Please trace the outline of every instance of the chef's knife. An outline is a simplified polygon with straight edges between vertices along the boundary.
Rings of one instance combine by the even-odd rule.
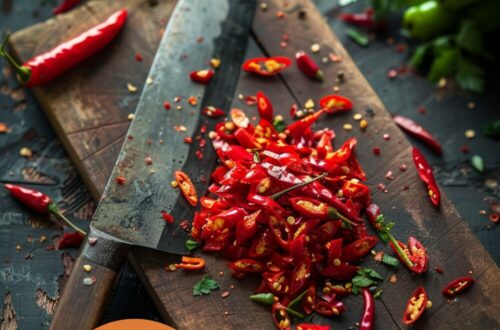
[[[176,170],[182,170],[190,176],[199,193],[203,193],[207,187],[211,169],[215,163],[215,155],[209,146],[202,151],[203,158],[199,159],[200,146],[198,136],[208,140],[207,134],[213,124],[205,122],[199,109],[211,105],[228,110],[235,90],[251,27],[256,1],[220,0],[180,0],[166,28],[129,130],[113,172],[92,221],[90,230],[63,291],[51,325],[51,329],[94,329],[100,320],[116,275],[122,265],[131,246],[141,246],[177,254],[186,253],[185,245],[188,235],[179,223],[192,218],[193,210],[177,189],[173,189],[170,184]],[[189,78],[189,72],[207,68],[213,57],[221,59],[221,65],[208,86],[193,83]],[[169,224],[162,218],[162,210],[174,216],[175,223]],[[192,137],[193,143],[188,145],[184,141],[184,137]],[[163,106],[165,101],[170,102],[171,110],[165,110]],[[123,81],[116,82],[125,85]]]

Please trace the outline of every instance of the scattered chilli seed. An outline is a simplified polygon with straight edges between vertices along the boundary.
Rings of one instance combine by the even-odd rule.
[[[0,123],[0,134],[7,133],[9,130],[8,126],[5,123],[1,122]]]
[[[165,101],[163,105],[163,106],[165,110],[170,110],[171,108],[171,104],[169,103],[171,102]]]
[[[19,152],[20,156],[27,158],[31,158],[33,154],[32,150],[29,148],[24,147],[22,148],[21,148]]]
[[[88,240],[87,239],[89,245],[94,246],[97,242],[98,238],[94,237],[89,237]]]
[[[313,100],[312,99],[308,99],[305,103],[304,106],[306,109],[310,109],[314,108],[315,105]]]
[[[82,281],[84,285],[89,286],[93,285],[96,281],[96,280],[95,276],[91,276],[89,277],[85,277]]]
[[[339,86],[334,86],[333,89],[334,92],[337,93],[341,90],[340,89]]]
[[[399,168],[401,172],[405,172],[407,169],[407,168],[406,164],[402,163],[404,164],[401,164]]]
[[[380,155],[381,151],[382,150],[378,147],[374,147],[373,150],[373,154],[376,155]]]
[[[387,75],[389,79],[393,79],[397,77],[398,73],[398,71],[394,69],[392,69],[388,71]]]
[[[329,53],[329,55],[328,55],[331,61],[335,63],[340,62],[341,62],[342,59],[341,56],[338,55],[332,52],[333,53]]]
[[[387,141],[388,140],[390,140],[390,135],[386,133],[387,134],[383,134],[383,139]]]
[[[489,220],[494,223],[498,223],[500,217],[498,213],[493,213],[489,215]]]
[[[192,106],[194,107],[195,106],[198,104],[198,101],[196,97],[194,96],[190,96],[188,99],[188,103]]]
[[[368,122],[364,119],[362,119],[359,123],[359,125],[361,129],[365,129],[368,125]]]
[[[129,118],[127,119],[131,121],[135,118],[135,114],[131,114],[133,113],[129,114],[127,118]]]
[[[137,92],[138,88],[134,85],[130,83],[127,83],[127,88],[130,93],[134,93]]]
[[[389,276],[389,281],[390,283],[395,284],[398,280],[397,274],[391,274],[390,278]]]
[[[221,296],[222,298],[226,298],[230,296],[231,293],[229,291],[226,291],[222,292]]]
[[[89,272],[92,271],[92,266],[88,264],[84,264],[86,265],[83,265],[83,269],[85,272]]]
[[[438,87],[441,88],[445,88],[447,84],[447,80],[446,78],[442,78],[440,79],[439,79],[438,83]]]
[[[469,129],[467,130],[466,130],[464,134],[466,138],[471,139],[475,138],[476,134],[474,130],[473,129]]]
[[[357,121],[361,120],[362,119],[362,115],[359,113],[357,113],[353,115],[353,119]]]
[[[343,129],[348,131],[352,130],[352,125],[348,123],[347,123],[343,125]]]
[[[263,11],[267,11],[268,8],[268,4],[264,2],[260,4],[260,9]]]
[[[126,182],[126,178],[123,176],[119,176],[116,178],[116,182],[120,185],[124,185]]]
[[[321,47],[320,46],[318,43],[315,43],[311,45],[311,50],[314,54],[315,53],[319,52]]]

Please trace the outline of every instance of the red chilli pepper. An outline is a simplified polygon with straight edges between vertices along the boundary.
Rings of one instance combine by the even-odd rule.
[[[127,17],[127,11],[123,9],[116,12],[100,24],[84,32],[78,36],[59,45],[45,53],[36,56],[26,62],[22,65],[17,64],[9,54],[4,50],[5,42],[0,51],[0,56],[5,57],[15,68],[18,74],[18,80],[27,87],[37,86],[46,84],[91,56],[108,44],[118,33],[122,29]]]
[[[353,106],[352,101],[345,97],[338,95],[328,95],[321,98],[320,101],[320,108],[325,109],[328,114],[332,114],[340,112],[347,112],[352,110]]]
[[[263,263],[257,261],[252,259],[238,259],[230,264],[230,266],[231,270],[238,273],[239,272],[251,273],[256,272],[260,273],[264,271],[266,267]]]
[[[204,70],[194,71],[190,73],[190,77],[192,81],[203,84],[208,84],[213,76],[214,74],[214,70],[208,69]]]
[[[259,91],[256,93],[257,107],[258,111],[261,118],[266,120],[271,123],[271,121],[272,123],[274,118],[273,113],[273,107],[271,103],[267,97],[263,92]]]
[[[393,117],[394,122],[404,131],[420,140],[428,146],[431,150],[440,155],[442,154],[442,149],[441,145],[437,139],[428,131],[420,125],[411,119],[400,115],[397,115]]]
[[[298,51],[296,54],[296,61],[299,68],[305,75],[311,78],[315,79],[319,81],[323,81],[324,75],[322,71],[319,68],[316,62],[308,55],[303,51]]]
[[[291,65],[291,60],[286,57],[272,57],[270,58],[253,58],[249,59],[243,63],[242,69],[248,72],[255,73],[262,76],[269,76],[277,74]]]
[[[208,106],[203,109],[203,114],[211,118],[217,118],[221,117],[225,115],[225,112],[222,110],[218,108],[212,106]]]
[[[467,276],[465,277],[461,277],[456,279],[452,281],[443,288],[442,293],[445,297],[450,298],[452,298],[462,293],[472,286],[473,285],[475,281],[472,277]]]
[[[374,18],[374,13],[372,8],[370,8],[361,13],[343,13],[340,15],[340,19],[344,21],[353,25],[371,29],[376,27],[376,22]]]
[[[85,235],[77,231],[76,232],[68,233],[64,233],[62,237],[60,238],[55,247],[55,250],[59,250],[65,248],[76,248],[80,247],[84,239]]]
[[[364,303],[363,314],[360,323],[359,330],[370,330],[374,329],[375,306],[374,300],[372,295],[368,289],[364,288],[363,287],[362,292]]]
[[[56,15],[66,12],[70,10],[77,5],[80,1],[81,0],[63,0],[58,6],[53,9],[53,14]]]
[[[175,264],[176,269],[195,270],[199,270],[204,268],[205,266],[205,261],[201,258],[182,256],[182,262],[180,263]]]
[[[277,329],[282,330],[291,330],[291,320],[289,316],[285,306],[279,302],[275,302],[272,307],[272,311],[273,319],[275,325]]]
[[[12,196],[30,209],[36,212],[45,214],[50,213],[55,215],[64,221],[67,225],[83,235],[86,235],[85,231],[79,228],[66,218],[59,209],[49,196],[39,191],[33,189],[25,188],[20,186],[9,184],[4,184],[5,188],[10,192]]]
[[[403,320],[402,318],[403,323],[408,325],[412,324],[419,318],[420,318],[426,308],[428,300],[428,295],[423,287],[418,287],[414,292],[408,301],[406,307],[405,311],[403,315]]]
[[[412,152],[413,156],[413,160],[416,167],[419,175],[422,180],[427,186],[427,192],[431,202],[435,207],[439,206],[441,195],[433,174],[432,169],[423,155],[418,149],[414,147]]]
[[[352,262],[358,260],[362,257],[369,253],[376,244],[378,239],[374,236],[367,236],[362,238],[351,243],[343,248],[342,253],[342,260],[348,262]]]
[[[182,194],[188,203],[192,206],[196,206],[198,199],[196,191],[194,186],[191,180],[187,174],[179,170],[178,170],[174,172],[174,173],[176,181],[180,189]]]
[[[408,239],[408,244],[406,245],[398,240],[399,247],[404,251],[406,255],[413,265],[408,265],[403,256],[402,257],[392,241],[388,243],[392,249],[396,254],[398,258],[404,264],[412,271],[417,274],[423,273],[427,270],[428,262],[428,257],[427,252],[422,243],[415,238],[410,236]]]

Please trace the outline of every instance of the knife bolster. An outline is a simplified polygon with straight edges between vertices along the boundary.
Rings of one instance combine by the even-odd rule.
[[[91,260],[95,263],[110,269],[116,272],[120,270],[130,249],[130,245],[123,241],[119,241],[100,231],[93,228],[91,228],[85,242],[82,246],[80,253],[81,257]]]

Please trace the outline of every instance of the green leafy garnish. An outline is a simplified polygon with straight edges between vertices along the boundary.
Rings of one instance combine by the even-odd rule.
[[[286,129],[286,125],[284,121],[282,120],[274,120],[273,125],[275,129],[278,133],[281,133],[285,131]]]
[[[359,293],[359,289],[362,288],[368,287],[377,284],[378,279],[379,280],[383,280],[384,279],[379,273],[372,269],[368,268],[363,268],[359,270],[358,270],[357,274],[352,280],[352,292],[356,294]]]
[[[385,223],[385,219],[382,213],[375,220],[377,224],[378,232],[379,236],[384,243],[386,243],[390,240],[389,236],[390,232],[394,225],[394,222]]]
[[[484,128],[484,134],[490,137],[495,137],[500,135],[500,119],[498,119],[494,121],[487,124]]]
[[[188,251],[192,251],[201,245],[203,243],[190,239],[188,239],[185,243],[185,245],[188,250]]]
[[[484,47],[483,39],[483,35],[477,24],[473,21],[468,20],[463,22],[459,31],[457,35],[456,40],[457,44],[462,48],[473,54],[482,56],[488,58],[492,58],[492,55],[487,52]]]
[[[434,60],[431,66],[430,71],[428,75],[428,80],[432,82],[436,82],[443,77],[448,76],[454,75],[457,71],[457,63],[459,52],[455,49],[444,50],[439,56],[437,56]]]
[[[207,275],[205,275],[202,280],[201,280],[194,285],[193,290],[193,295],[195,296],[206,295],[210,293],[210,292],[219,288],[219,287],[216,281],[211,278]]]
[[[398,259],[393,257],[389,255],[384,254],[381,261],[383,263],[390,266],[394,266],[394,267],[399,265],[399,261]]]
[[[485,78],[485,73],[483,69],[469,60],[465,59],[463,56],[459,56],[457,60],[458,65],[456,77],[455,77],[458,84],[465,90],[476,92],[481,92],[484,90]]]
[[[369,40],[367,35],[364,33],[359,31],[359,30],[352,28],[347,28],[346,31],[347,36],[357,43],[358,45],[362,46],[366,46],[369,44]]]
[[[472,156],[470,161],[473,168],[479,172],[484,172],[484,162],[481,156],[477,155],[473,155],[475,156]]]

